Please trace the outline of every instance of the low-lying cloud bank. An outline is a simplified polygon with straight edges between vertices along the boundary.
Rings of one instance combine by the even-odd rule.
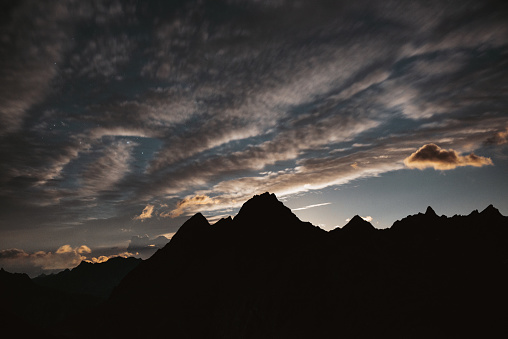
[[[96,257],[92,256],[92,251],[87,245],[82,245],[74,248],[69,245],[63,245],[54,252],[39,251],[32,253],[25,252],[24,250],[14,248],[0,251],[0,266],[9,272],[26,273],[32,277],[44,273],[51,273],[62,270],[74,268],[83,261],[95,263],[102,263],[113,257],[128,257],[133,255],[127,252],[106,256],[100,256]]]

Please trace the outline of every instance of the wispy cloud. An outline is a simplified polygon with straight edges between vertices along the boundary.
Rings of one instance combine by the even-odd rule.
[[[82,189],[86,195],[90,196],[111,188],[129,172],[130,168],[129,162],[133,160],[131,153],[136,144],[123,142],[117,142],[103,149],[102,156],[99,157],[86,168],[82,175]]]
[[[295,208],[291,210],[293,211],[305,210],[308,209],[323,206],[329,205],[332,203],[328,202],[327,203],[323,203],[310,205],[298,208]]]

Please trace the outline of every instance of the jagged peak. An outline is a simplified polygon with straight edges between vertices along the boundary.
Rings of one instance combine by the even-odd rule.
[[[426,216],[437,216],[436,212],[433,210],[431,206],[428,206],[425,213]]]
[[[244,205],[251,204],[267,205],[281,204],[274,193],[265,192],[265,193],[259,195],[255,195],[244,204]]]
[[[211,226],[208,221],[202,214],[198,212],[190,218],[180,227],[176,233],[172,238],[172,240],[178,239],[184,237],[192,236],[203,231]]]
[[[233,220],[231,216],[226,216],[228,217],[224,217],[215,222],[212,226],[216,226],[219,225],[219,226],[225,223],[229,223]]]
[[[206,219],[202,213],[198,212],[189,219],[188,220],[186,223],[191,221],[195,222],[200,221],[206,221],[208,223],[207,219]]]

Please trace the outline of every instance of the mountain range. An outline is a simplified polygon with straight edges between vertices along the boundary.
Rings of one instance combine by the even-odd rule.
[[[132,257],[126,258],[118,257],[114,257],[103,263],[98,264],[82,261],[78,266],[71,270],[67,269],[56,274],[46,275],[41,275],[31,280],[38,285],[62,291],[69,294],[87,295],[102,300],[108,299],[113,289],[118,285],[125,275],[137,266],[143,260]]]
[[[199,338],[363,338],[379,337],[402,338],[497,337],[507,336],[508,268],[508,219],[492,206],[466,216],[440,217],[429,207],[426,212],[410,216],[396,222],[388,229],[378,230],[357,215],[343,227],[327,232],[307,222],[302,222],[272,194],[265,193],[248,200],[234,218],[225,218],[212,225],[199,212],[183,224],[168,244],[130,271],[114,289],[109,299],[90,312],[94,320],[85,324],[80,317],[70,317],[52,330],[62,338],[133,338],[142,337]]]
[[[20,337],[55,338],[50,328],[56,328],[66,318],[74,319],[89,316],[97,306],[109,298],[112,290],[123,278],[126,274],[137,266],[143,260],[135,258],[122,258],[118,257],[99,264],[84,262],[72,270],[65,270],[56,274],[44,275],[31,279],[27,274],[10,273],[0,269],[0,297],[1,303],[0,324],[2,329],[7,333],[18,333]]]
[[[105,320],[89,333],[96,336],[127,338],[139,336],[164,336],[178,338],[299,338],[434,337],[486,336],[506,332],[506,307],[508,299],[508,220],[491,205],[480,213],[476,211],[467,216],[440,217],[430,208],[423,214],[412,215],[397,222],[389,229],[379,230],[356,215],[346,226],[328,232],[299,219],[272,194],[264,193],[246,202],[235,217],[223,219],[211,226],[201,214],[196,214],[185,223],[166,246],[127,275],[113,292],[100,318]]]

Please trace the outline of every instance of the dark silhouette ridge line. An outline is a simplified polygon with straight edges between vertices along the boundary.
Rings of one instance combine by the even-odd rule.
[[[223,218],[211,225],[201,213],[197,213],[186,221],[167,244],[125,276],[106,303],[97,310],[96,320],[85,329],[78,323],[69,323],[63,328],[69,333],[100,338],[132,338],[152,336],[171,336],[177,338],[316,338],[427,337],[444,338],[451,337],[492,336],[508,332],[505,320],[508,315],[505,306],[508,302],[508,277],[505,273],[508,261],[508,218],[503,216],[491,205],[481,212],[476,211],[467,216],[440,217],[429,207],[426,211],[398,220],[388,229],[377,229],[359,216],[353,217],[346,225],[327,232],[308,222],[303,222],[272,194],[265,193],[249,199],[234,217]]]
[[[489,204],[481,213],[476,209],[472,211],[469,215],[455,215],[451,217],[444,215],[438,216],[437,214],[431,206],[427,207],[425,212],[406,216],[402,220],[413,217],[422,216],[437,218],[446,218],[448,219],[456,217],[464,217],[477,214],[483,216],[487,215],[498,216],[503,216],[498,209],[491,204]],[[224,219],[236,219],[238,215],[240,215],[245,206],[252,201],[256,201],[264,203],[279,204],[285,208],[293,216],[300,221],[300,220],[291,210],[291,209],[283,205],[283,203],[279,201],[274,193],[265,192],[259,195],[255,195],[245,203],[239,211],[236,216],[229,216],[225,218],[222,218],[209,226],[213,226]],[[396,220],[389,228],[379,229],[358,215],[354,215],[345,225],[337,227],[327,232],[335,231],[339,229],[347,229],[354,226],[352,225],[364,225],[362,227],[366,227],[367,224],[371,226],[374,230],[386,230],[391,228],[396,223],[400,221],[400,220]],[[205,216],[200,212],[199,212],[189,218],[193,218],[198,216],[207,220]],[[319,226],[313,226],[319,228]]]
[[[102,300],[108,299],[114,287],[118,285],[125,275],[137,266],[143,259],[131,257],[126,258],[120,257],[114,257],[102,263],[92,263],[83,261],[77,266],[71,270],[67,269],[60,272],[48,275],[41,275],[31,280],[38,285],[63,291],[70,294],[79,294],[91,296]]]

